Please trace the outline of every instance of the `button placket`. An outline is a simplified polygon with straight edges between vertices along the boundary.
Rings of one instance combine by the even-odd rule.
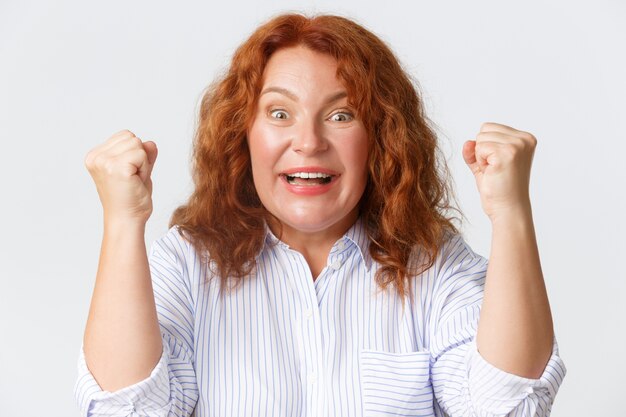
[[[324,392],[320,383],[322,376],[319,369],[322,361],[320,355],[321,343],[319,339],[321,335],[320,323],[316,316],[315,308],[318,308],[319,301],[317,297],[316,285],[321,282],[319,278],[315,282],[304,257],[299,252],[289,249],[287,252],[293,267],[294,274],[292,276],[294,293],[297,294],[300,302],[299,307],[300,314],[296,317],[298,346],[301,357],[301,382],[306,394],[307,408],[312,409],[312,415],[321,415],[321,408],[325,408]]]

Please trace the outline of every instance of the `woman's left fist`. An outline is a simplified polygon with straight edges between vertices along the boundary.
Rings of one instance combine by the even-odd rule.
[[[532,134],[497,123],[483,123],[475,140],[465,141],[463,148],[463,157],[466,163],[474,174],[480,195],[483,209],[492,221],[497,217],[518,210],[530,210],[529,184],[532,161],[537,141]]]

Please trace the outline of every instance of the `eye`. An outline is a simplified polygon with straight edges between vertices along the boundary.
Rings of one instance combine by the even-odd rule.
[[[345,112],[340,112],[336,113],[331,116],[331,120],[339,122],[350,121],[353,119],[353,115],[351,113],[347,112],[343,111]]]
[[[276,110],[271,110],[269,113],[271,117],[281,120],[289,119],[287,118],[289,117],[288,114],[284,110],[278,109],[274,109]]]

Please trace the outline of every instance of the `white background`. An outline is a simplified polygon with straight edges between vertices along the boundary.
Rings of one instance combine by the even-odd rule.
[[[531,192],[539,246],[559,344],[569,372],[555,402],[552,416],[622,416],[625,366],[626,292],[625,254],[626,176],[624,172],[626,89],[626,5],[620,1],[489,2],[485,1],[458,2],[328,1],[295,3],[291,1],[164,2],[132,1],[83,2],[77,1],[32,2],[0,0],[0,220],[0,416],[78,416],[72,395],[77,360],[97,267],[102,229],[102,212],[96,190],[82,162],[87,151],[126,127],[145,140],[155,140],[160,150],[154,173],[154,212],[147,226],[147,245],[166,231],[169,216],[191,191],[189,160],[191,139],[201,92],[227,65],[234,50],[258,25],[280,11],[329,12],[351,17],[377,34],[391,46],[408,72],[419,81],[429,115],[436,124],[455,179],[459,202],[466,215],[465,234],[474,251],[489,256],[490,224],[482,211],[475,183],[460,154],[463,142],[474,137],[483,121],[494,121],[533,133],[539,140],[533,166]]]

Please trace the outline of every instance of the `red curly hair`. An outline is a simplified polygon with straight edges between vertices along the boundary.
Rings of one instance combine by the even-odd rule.
[[[188,201],[173,212],[169,226],[177,225],[190,242],[207,255],[224,289],[230,277],[240,281],[253,270],[256,256],[264,244],[265,222],[273,217],[261,204],[253,183],[246,133],[254,116],[265,67],[272,54],[279,49],[301,45],[334,58],[338,63],[337,75],[346,88],[350,104],[367,130],[369,139],[368,180],[364,194],[359,203],[359,210],[367,229],[372,257],[382,266],[377,270],[376,281],[382,290],[392,283],[402,299],[410,292],[411,279],[407,290],[405,280],[431,267],[447,232],[458,232],[446,212],[450,209],[458,211],[449,202],[452,195],[447,167],[440,154],[435,133],[430,126],[416,87],[385,43],[365,28],[344,17],[329,15],[310,17],[298,14],[284,14],[276,17],[259,27],[237,50],[225,75],[209,87],[202,99],[193,147],[193,179],[195,188]],[[420,263],[409,262],[416,248],[426,255]]]

